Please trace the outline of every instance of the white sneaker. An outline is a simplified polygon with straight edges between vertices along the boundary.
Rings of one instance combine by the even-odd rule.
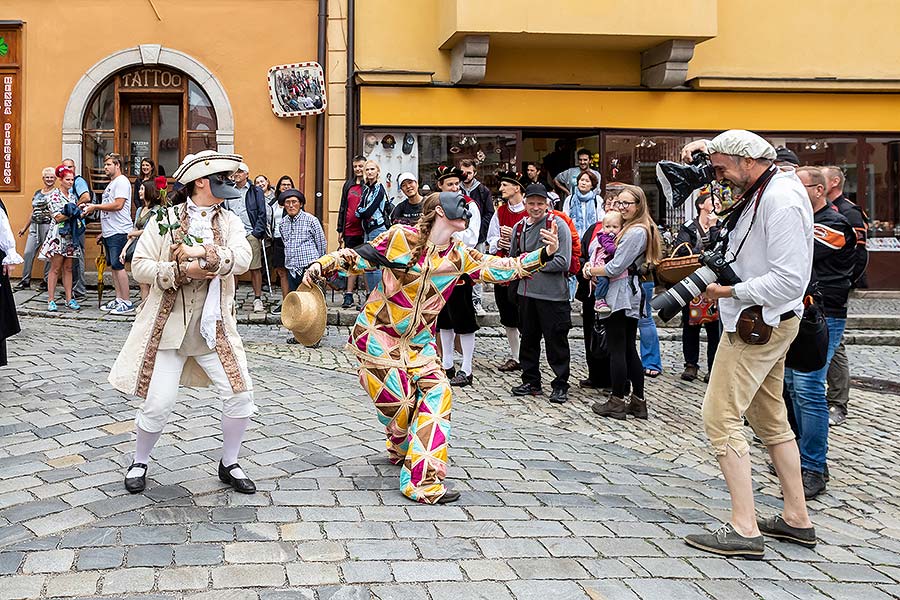
[[[117,308],[119,301],[118,299],[114,299],[109,302],[104,305],[103,304],[103,309],[109,311],[111,311]]]
[[[253,312],[258,313],[264,312],[265,310],[264,304],[260,298],[256,298],[253,302]]]
[[[117,305],[114,309],[109,312],[109,314],[114,315],[125,315],[134,312],[135,308],[133,303],[129,301],[119,301]]]

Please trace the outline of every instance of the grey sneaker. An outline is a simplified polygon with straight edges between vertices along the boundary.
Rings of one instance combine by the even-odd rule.
[[[799,545],[811,549],[816,546],[817,540],[814,528],[795,528],[786,523],[780,515],[767,518],[757,517],[758,527],[763,535]]]
[[[692,534],[684,537],[685,543],[690,546],[708,552],[727,557],[757,560],[763,559],[765,551],[764,539],[762,535],[755,537],[745,537],[736,532],[730,523],[726,523],[712,533],[708,534]]]

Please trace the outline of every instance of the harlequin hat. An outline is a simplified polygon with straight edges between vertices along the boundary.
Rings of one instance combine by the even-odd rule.
[[[242,163],[242,155],[220,153],[212,150],[204,150],[194,154],[187,155],[173,175],[173,179],[182,184],[186,184],[201,178],[218,173],[234,173]]]
[[[281,320],[284,327],[291,331],[297,341],[307,347],[315,345],[324,337],[327,321],[327,310],[324,296],[322,290],[316,285],[311,286],[301,283],[297,290],[290,292],[283,301],[281,311]]]
[[[435,176],[438,184],[442,183],[446,179],[452,177],[456,177],[461,180],[464,179],[464,175],[459,168],[445,165],[441,165],[437,167]]]
[[[522,174],[511,171],[502,171],[497,173],[497,177],[501,182],[505,181],[514,185],[518,185],[524,193],[526,188],[526,184],[523,180]]]

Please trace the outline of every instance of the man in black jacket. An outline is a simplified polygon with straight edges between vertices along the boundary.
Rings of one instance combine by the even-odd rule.
[[[476,177],[475,162],[470,159],[462,159],[460,163],[460,169],[463,175],[460,187],[464,193],[476,203],[480,211],[481,219],[477,248],[480,252],[485,252],[487,234],[491,219],[494,213],[494,207],[491,192]],[[481,299],[482,293],[482,283],[476,283],[473,288],[473,300],[476,316],[484,316],[486,312],[482,305]]]
[[[812,281],[822,297],[829,337],[827,360],[830,361],[842,338],[846,323],[848,298],[854,266],[854,249],[856,245],[856,234],[848,221],[828,203],[826,196],[826,180],[821,170],[815,167],[800,167],[796,173],[805,187],[814,213]],[[825,490],[826,484],[829,416],[825,394],[825,385],[828,366],[828,361],[825,366],[814,372],[801,372],[786,367],[784,382],[792,400],[801,459],[802,482],[806,499],[812,499]]]
[[[252,250],[252,255],[249,272],[251,277],[251,283],[254,293],[253,312],[260,313],[266,310],[261,298],[263,275],[262,246],[267,236],[267,215],[265,198],[262,190],[248,181],[249,169],[245,163],[240,163],[239,169],[231,176],[236,186],[241,193],[243,200],[226,201],[229,209],[241,218]]]
[[[835,166],[827,166],[822,169],[826,182],[826,195],[832,206],[849,221],[856,234],[856,244],[854,252],[854,269],[851,277],[853,287],[868,288],[864,274],[868,261],[867,246],[867,217],[862,209],[843,195],[844,175],[841,169]],[[843,342],[840,343],[832,359],[827,376],[827,399],[829,407],[829,421],[831,425],[840,425],[846,420],[849,400],[850,377],[849,366]]]

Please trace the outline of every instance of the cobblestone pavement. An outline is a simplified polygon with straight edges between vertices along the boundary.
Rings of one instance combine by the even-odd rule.
[[[648,384],[649,422],[597,420],[587,408],[597,396],[573,388],[571,402],[558,408],[542,398],[511,398],[506,391],[518,380],[490,367],[504,357],[505,340],[487,333],[479,337],[474,386],[456,393],[449,481],[464,493],[458,504],[432,507],[410,503],[397,492],[397,468],[387,462],[373,409],[356,382],[352,359],[340,349],[347,331],[333,326],[319,349],[285,345],[286,333],[270,326],[242,326],[260,408],[240,459],[261,490],[254,496],[233,495],[214,477],[219,448],[218,405],[208,390],[185,390],[154,455],[146,494],[128,496],[121,481],[133,447],[134,402],[105,384],[108,366],[127,333],[128,323],[24,317],[24,333],[11,340],[12,359],[0,385],[0,599],[101,596],[230,599],[501,599],[888,598],[900,596],[900,516],[897,475],[899,411],[897,397],[853,389],[850,420],[831,433],[831,479],[828,492],[810,504],[821,543],[812,551],[776,542],[767,543],[767,561],[727,561],[692,551],[679,540],[683,534],[712,528],[727,515],[727,493],[705,445],[698,414],[703,385],[676,380],[677,343],[663,343],[667,373]],[[761,447],[752,449],[760,512],[775,513],[780,503],[774,479],[765,471]],[[895,374],[898,355],[857,345],[849,349],[854,366],[860,357]],[[583,376],[581,344],[573,341],[573,382]]]

